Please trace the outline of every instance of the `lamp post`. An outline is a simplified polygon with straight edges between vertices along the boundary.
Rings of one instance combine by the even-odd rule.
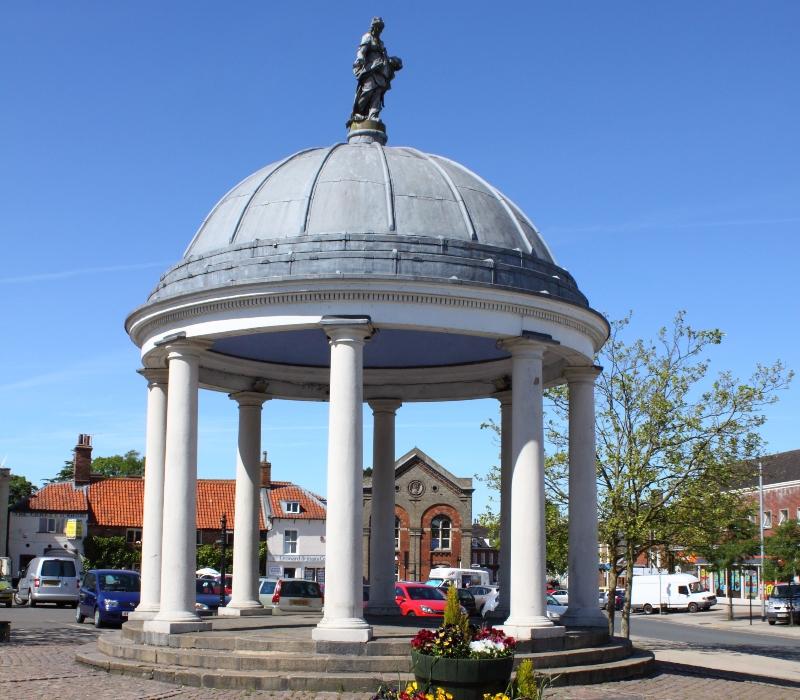
[[[761,619],[762,623],[766,619],[766,615],[764,593],[764,560],[765,556],[764,533],[764,503],[762,462],[759,459],[758,463],[759,485],[759,520],[760,552],[759,589],[759,595],[761,603]]]
[[[227,520],[226,513],[223,513],[220,520],[220,536],[221,546],[220,569],[220,607],[224,607],[225,603],[226,560],[227,525]]]

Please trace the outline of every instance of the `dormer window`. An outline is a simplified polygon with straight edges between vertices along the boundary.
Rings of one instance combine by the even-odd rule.
[[[300,503],[297,501],[288,501],[284,503],[284,512],[291,514],[300,514]]]

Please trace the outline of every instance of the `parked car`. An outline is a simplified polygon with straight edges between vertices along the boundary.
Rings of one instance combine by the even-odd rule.
[[[107,624],[121,625],[127,618],[130,612],[136,608],[140,600],[140,575],[136,571],[113,569],[92,569],[85,573],[81,584],[75,618],[77,623],[83,623],[86,618],[92,618],[95,626],[99,628]]]
[[[395,583],[395,601],[400,608],[401,614],[405,616],[438,617],[443,616],[446,603],[446,596],[442,589],[416,582],[402,582]]]
[[[768,598],[766,614],[768,623],[774,626],[778,621],[789,623],[789,616],[792,615],[795,625],[800,621],[800,585],[796,584],[781,583],[775,585],[772,589]]]
[[[11,575],[11,559],[8,557],[0,557],[0,604],[3,604],[7,607],[11,607],[13,598],[14,588]]]
[[[278,578],[275,583],[271,597],[265,607],[271,608],[274,615],[297,613],[318,613],[322,611],[324,600],[322,590],[319,583],[300,579],[294,579]],[[265,588],[269,587],[269,579],[266,586],[262,586]]]
[[[475,598],[470,588],[458,588],[456,589],[459,601],[470,617],[478,614],[478,610]]]
[[[497,592],[497,587],[487,586],[470,586],[469,590],[472,594],[475,600],[476,606],[478,611],[483,615],[484,604],[491,598],[496,596]]]
[[[546,611],[547,617],[555,623],[559,623],[562,615],[566,612],[568,606],[560,603],[553,595],[546,595]]]
[[[487,596],[486,600],[485,600],[481,609],[481,614],[485,617],[488,613],[493,612],[496,608],[498,604],[499,600],[499,588],[494,587],[491,594]]]
[[[52,602],[59,606],[65,605],[76,607],[78,603],[80,582],[79,573],[79,566],[77,560],[71,557],[42,556],[32,559],[18,582],[18,587],[15,599],[18,605],[26,604],[34,608],[38,603]]]
[[[562,588],[560,589],[555,589],[552,593],[548,593],[561,605],[568,605],[568,590]]]
[[[204,611],[216,611],[220,606],[220,582],[208,579],[196,579],[196,609],[201,612]],[[230,595],[225,595],[224,601],[226,605],[230,600]]]
[[[263,577],[259,579],[259,600],[264,607],[271,607],[273,595],[278,578],[271,578]]]
[[[614,601],[614,606],[615,610],[621,610],[624,604],[625,598],[625,589],[616,589]],[[608,610],[608,605],[609,595],[607,590],[601,590],[598,601],[600,606],[603,610]]]

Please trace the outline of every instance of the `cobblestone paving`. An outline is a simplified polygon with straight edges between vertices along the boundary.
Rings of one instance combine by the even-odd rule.
[[[12,631],[12,644],[0,646],[0,698],[11,700],[21,699],[74,700],[89,698],[93,700],[161,700],[166,698],[224,700],[244,698],[272,698],[284,700],[369,700],[369,693],[331,693],[246,691],[180,687],[161,682],[106,673],[74,662],[75,649],[96,637],[94,630],[51,630]],[[714,699],[719,698],[757,700],[794,700],[800,696],[800,689],[742,680],[711,678],[678,670],[659,673],[651,678],[589,686],[548,689],[546,697],[552,700],[681,700],[688,697]]]

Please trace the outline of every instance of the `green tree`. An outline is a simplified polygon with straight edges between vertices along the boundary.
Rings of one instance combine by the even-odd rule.
[[[140,551],[127,543],[124,537],[118,536],[97,536],[89,535],[84,540],[84,568],[132,568],[140,562],[141,558]]]
[[[778,361],[769,366],[758,365],[749,381],[742,383],[726,370],[709,378],[710,361],[705,355],[714,346],[722,344],[723,334],[718,329],[696,330],[686,324],[684,311],[677,313],[670,328],[662,328],[654,340],[624,340],[630,317],[611,323],[611,336],[595,360],[605,369],[596,382],[596,422],[598,497],[601,542],[612,552],[610,577],[612,587],[622,573],[626,573],[627,592],[622,621],[622,634],[628,638],[633,567],[639,555],[654,546],[667,550],[687,533],[687,523],[707,518],[720,494],[739,485],[748,476],[746,468],[763,449],[758,431],[765,421],[763,409],[778,400],[777,391],[787,387],[793,375]],[[562,385],[547,393],[551,405],[546,438],[555,450],[548,461],[547,485],[552,502],[567,503],[568,425],[568,393]],[[611,609],[608,629],[613,629],[613,613]],[[726,528],[731,523],[727,516],[721,522]]]
[[[73,480],[74,474],[74,460],[65,460],[61,469],[53,478],[44,480],[45,484],[65,482]]]
[[[800,573],[800,523],[796,520],[788,520],[776,527],[772,535],[765,539],[765,552],[769,558],[765,563],[765,580],[774,580],[790,582]]]
[[[9,496],[8,505],[11,507],[23,500],[30,497],[38,490],[36,486],[21,475],[11,475],[9,485]]]
[[[138,451],[131,450],[122,455],[114,455],[107,457],[98,457],[92,460],[92,472],[96,473],[109,477],[135,477],[144,475],[144,460]]]

